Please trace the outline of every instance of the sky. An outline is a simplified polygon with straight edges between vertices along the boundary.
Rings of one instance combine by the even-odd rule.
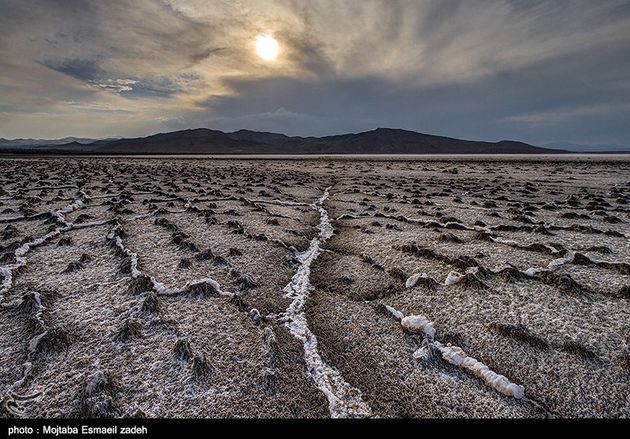
[[[231,0],[0,0],[0,138],[35,138],[137,136],[200,127],[232,131],[242,128],[298,135],[324,135],[364,131],[380,127],[403,128],[426,133],[481,140],[515,139],[535,144],[558,142],[630,145],[630,0],[255,0],[247,1]],[[280,46],[279,56],[271,62],[256,55],[254,42],[259,35],[272,35]]]

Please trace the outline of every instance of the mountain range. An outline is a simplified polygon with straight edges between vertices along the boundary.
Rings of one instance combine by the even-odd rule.
[[[506,140],[491,142],[464,140],[426,134],[400,129],[380,128],[366,132],[320,137],[310,137],[288,136],[283,134],[242,130],[230,133],[204,128],[157,134],[145,137],[101,140],[68,138],[57,140],[46,145],[45,140],[38,140],[30,146],[27,140],[20,139],[18,144],[4,143],[5,139],[0,139],[0,150],[7,152],[38,152],[117,154],[306,154],[512,154],[563,153],[567,151],[560,149],[539,147],[516,141]]]
[[[543,147],[555,149],[561,149],[574,152],[587,153],[599,153],[603,152],[612,153],[626,153],[630,152],[630,146],[626,146],[617,144],[579,144],[567,142],[555,142],[542,145]]]
[[[13,146],[18,146],[16,147],[24,146],[28,147],[45,146],[62,145],[70,143],[89,144],[97,141],[97,139],[73,137],[66,137],[59,139],[10,139],[0,138],[0,146],[6,147]]]

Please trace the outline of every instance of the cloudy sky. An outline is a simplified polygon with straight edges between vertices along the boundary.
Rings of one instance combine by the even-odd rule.
[[[456,137],[485,140],[516,139],[538,144],[557,141],[630,144],[630,1],[612,0],[250,0],[0,0],[0,137],[136,136],[186,128],[205,127],[227,130],[245,128],[303,135],[321,135],[368,130],[378,127],[396,127]],[[256,55],[253,42],[259,34],[272,34],[282,49],[276,61],[265,61]]]

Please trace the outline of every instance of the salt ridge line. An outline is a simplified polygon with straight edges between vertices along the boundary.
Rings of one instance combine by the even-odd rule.
[[[75,227],[74,223],[68,223],[65,218],[65,215],[84,206],[83,201],[89,198],[84,192],[81,192],[81,198],[74,200],[72,203],[58,211],[53,212],[53,216],[64,225],[32,241],[23,244],[15,250],[14,255],[16,263],[0,267],[0,273],[4,277],[0,286],[0,304],[4,301],[4,296],[11,288],[13,284],[13,271],[25,266],[27,261],[25,255],[33,248],[41,245],[51,239]],[[88,226],[84,224],[83,227]]]
[[[58,221],[61,223],[68,225],[67,221],[65,219],[65,214],[69,213],[73,211],[82,207],[83,207],[83,200],[79,199],[78,199],[69,205],[58,211],[54,214]]]
[[[120,235],[121,231],[120,225],[115,225],[105,238],[109,241],[113,241],[118,248],[127,256],[130,258],[130,269],[131,277],[135,279],[141,276],[141,272],[138,268],[138,258],[136,253],[127,248],[124,244]]]
[[[455,226],[470,231],[478,231],[490,233],[501,227],[502,225],[471,226],[460,222],[452,221],[441,223],[436,220],[426,220],[408,217],[404,215],[395,215],[380,213],[369,215],[361,215],[346,213],[336,218],[336,221],[346,219],[382,218],[390,219],[413,224],[419,224],[424,226],[435,225],[441,228],[447,228]],[[573,226],[561,226],[550,223],[542,222],[534,225],[545,227],[554,230],[566,230],[571,231]],[[598,229],[592,228],[595,232],[590,233],[605,234],[606,232]],[[491,237],[494,242],[514,246],[500,240],[495,241],[496,237]],[[622,234],[626,238],[630,238],[630,235]],[[519,243],[520,248],[527,247]],[[552,248],[545,245],[547,247]]]
[[[464,279],[467,274],[476,275],[479,271],[479,267],[472,267],[465,270],[465,275],[456,271],[450,271],[447,276],[444,282],[440,282],[431,276],[425,273],[418,273],[411,276],[405,281],[405,288],[413,288],[422,280],[428,281],[437,285],[450,286],[458,283]],[[568,252],[565,257],[552,260],[545,268],[530,268],[526,270],[520,270],[510,265],[506,265],[494,270],[488,268],[487,271],[494,275],[499,275],[504,269],[513,269],[530,278],[535,279],[538,274],[552,272],[562,266],[569,264],[574,260],[576,252]]]
[[[431,321],[423,315],[411,315],[405,317],[403,313],[390,306],[386,305],[384,306],[396,319],[400,321],[402,327],[405,332],[413,334],[424,334],[431,345],[438,349],[444,360],[454,365],[462,368],[483,381],[486,385],[503,394],[521,400],[524,396],[524,387],[514,383],[504,376],[493,371],[487,365],[468,355],[458,346],[449,344],[445,345],[435,339],[435,330]],[[414,358],[424,358],[426,347],[422,347],[413,354]]]
[[[555,259],[550,262],[549,263],[546,268],[539,268],[533,267],[521,272],[530,277],[532,277],[540,273],[549,271],[553,271],[561,266],[566,265],[570,263],[574,260],[576,253],[575,251],[570,251],[563,257]]]
[[[346,382],[338,371],[324,362],[318,351],[318,342],[316,337],[309,328],[304,309],[306,300],[313,287],[310,283],[310,268],[313,261],[317,258],[321,251],[321,245],[332,236],[334,232],[327,212],[323,207],[323,203],[329,196],[330,187],[328,187],[320,199],[310,206],[320,212],[320,222],[317,227],[319,235],[311,241],[310,245],[304,252],[296,253],[300,266],[290,282],[283,290],[286,297],[293,300],[282,317],[285,325],[293,336],[303,343],[304,355],[307,371],[318,389],[323,392],[328,400],[331,418],[369,417],[371,413],[371,409],[363,399],[360,390],[356,389]]]
[[[488,239],[495,243],[517,248],[524,250],[529,250],[530,245],[539,245],[547,250],[550,255],[560,255],[564,251],[549,245],[540,243],[524,244],[514,240],[497,237],[491,235],[492,230],[501,226],[485,226],[469,225],[459,222],[451,221],[443,223],[433,220],[425,220],[417,218],[413,218],[402,215],[393,215],[380,213],[375,215],[368,215],[369,218],[377,218],[379,217],[423,225],[425,226],[433,224],[437,225],[441,228],[449,228],[449,226],[457,226],[465,230],[474,231],[485,232]],[[524,270],[518,270],[524,275],[532,278],[539,273],[552,271],[562,266],[573,262],[578,252],[573,250],[567,250],[565,256],[557,258],[549,263],[547,267],[534,267]],[[454,284],[461,280],[464,275],[452,270],[444,283],[435,282],[446,286]],[[625,262],[617,261],[604,261],[588,258],[591,263],[595,265],[606,265],[608,269],[613,265],[621,265]],[[336,217],[335,221],[346,219],[359,219],[367,217],[349,213]],[[552,227],[562,230],[571,229],[567,226],[558,226],[544,222],[545,227]],[[509,265],[507,265],[496,270],[490,270],[493,274],[497,274],[502,270],[506,268],[515,268]],[[421,275],[416,275],[418,278],[433,279],[428,276],[423,274]],[[476,275],[476,270],[471,273]],[[467,269],[467,273],[471,272]]]
[[[491,370],[487,365],[468,355],[459,346],[444,345],[438,341],[434,341],[433,344],[440,352],[443,358],[450,363],[466,370],[486,383],[490,387],[505,395],[520,399],[524,398],[524,387],[509,381],[506,377]]]
[[[313,206],[307,203],[306,203],[290,201],[286,201],[277,199],[272,200],[252,199],[244,199],[250,202],[264,204],[270,204],[282,206],[303,206],[305,207],[309,206]]]
[[[578,256],[590,264],[609,269],[618,269],[628,265],[623,261],[604,261],[591,258],[573,250],[566,250],[564,256],[554,259],[545,267],[531,267],[525,270],[520,270],[508,264],[494,270],[488,268],[489,272],[495,275],[499,274],[506,269],[513,269],[534,280],[538,274],[552,272],[565,265],[573,263]],[[440,223],[435,221],[429,221],[401,216],[396,216],[384,214],[366,216],[372,218],[380,217],[424,225],[435,224],[442,228],[446,228],[450,225],[456,225],[466,230],[473,231],[486,232],[489,240],[496,243],[527,250],[530,245],[525,245],[513,240],[508,240],[498,237],[494,237],[489,234],[493,228],[499,226],[470,226],[457,222]],[[418,273],[409,277],[406,282],[406,288],[412,288],[421,280],[439,285],[448,286],[456,284],[464,279],[466,275],[452,270],[443,283],[425,273]],[[545,244],[537,244],[547,249],[551,255],[558,255],[563,254],[561,250]],[[343,214],[335,220],[365,218],[354,214]],[[466,270],[466,274],[476,275],[481,267],[473,267]],[[561,226],[553,226],[559,228]]]
[[[44,337],[51,328],[44,320],[42,315],[45,308],[42,302],[42,298],[39,292],[32,292],[33,308],[30,315],[35,322],[37,327],[42,331],[31,338],[28,345],[28,357],[26,362],[22,366],[22,376],[10,386],[2,399],[3,408],[10,414],[14,416],[21,417],[25,414],[21,406],[22,403],[37,399],[43,395],[44,391],[44,387],[40,385],[36,386],[33,393],[29,395],[23,395],[16,393],[16,389],[24,385],[30,374],[33,368],[33,356],[41,339]],[[21,299],[20,304],[24,304],[28,300],[26,295]]]
[[[180,288],[170,287],[166,286],[160,282],[153,276],[149,276],[153,289],[158,295],[174,295],[182,293],[186,291],[191,287],[207,284],[211,286],[218,294],[230,297],[234,296],[232,292],[227,292],[222,290],[219,283],[210,277],[202,279],[188,281],[184,286]],[[138,266],[138,257],[136,253],[126,247],[120,235],[122,228],[117,224],[108,234],[106,238],[114,243],[124,254],[130,258],[130,269],[132,278],[137,279],[143,275]]]
[[[475,276],[479,273],[480,267],[471,267],[466,269],[464,274],[456,271],[450,271],[447,276],[444,282],[439,282],[433,277],[425,273],[418,273],[411,276],[406,280],[405,285],[406,288],[412,288],[416,286],[420,280],[436,285],[449,286],[457,284],[466,278],[466,275],[470,275]],[[490,270],[486,270],[495,275],[501,273],[501,271],[507,268],[514,268],[506,264],[506,266],[501,268],[496,271]]]

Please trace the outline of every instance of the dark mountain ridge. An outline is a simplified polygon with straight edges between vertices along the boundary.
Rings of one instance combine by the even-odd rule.
[[[204,128],[198,128],[158,134],[140,138],[106,139],[85,143],[76,139],[66,144],[35,145],[30,148],[22,146],[19,152],[54,153],[135,154],[231,154],[238,155],[249,154],[254,155],[277,154],[285,155],[296,154],[488,154],[515,154],[566,153],[564,150],[539,147],[520,142],[507,140],[492,142],[465,140],[426,134],[402,129],[380,128],[365,132],[318,137],[289,136],[277,133],[252,131],[244,129],[230,133]],[[2,146],[4,152],[16,152],[6,146]]]
[[[287,136],[283,134],[242,130],[230,133],[202,128],[158,134],[142,138],[117,140],[98,147],[93,151],[105,154],[275,154],[519,154],[542,153],[561,153],[566,151],[538,147],[521,142],[504,140],[499,142],[470,141],[431,135],[400,129],[380,128],[366,132],[320,137],[311,137]]]

